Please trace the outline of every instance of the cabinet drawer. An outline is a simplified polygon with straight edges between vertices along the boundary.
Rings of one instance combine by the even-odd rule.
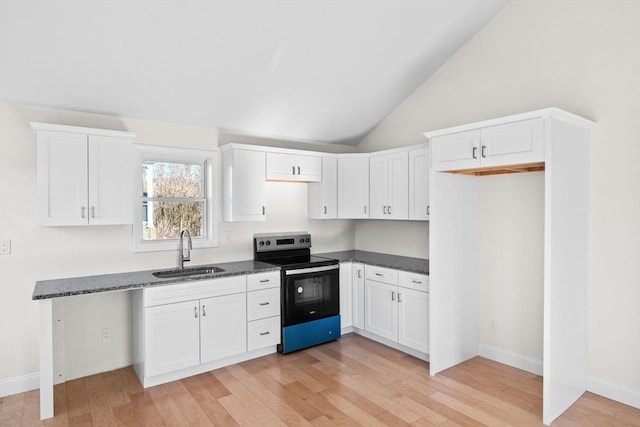
[[[247,290],[251,291],[270,288],[276,287],[280,287],[280,271],[271,271],[273,272],[268,272],[249,275],[247,277]]]
[[[400,271],[399,274],[398,283],[400,287],[408,288],[428,292],[429,290],[429,276],[410,272]]]
[[[391,269],[366,265],[365,268],[365,275],[366,279],[394,285],[398,285],[398,271]]]
[[[247,294],[247,320],[251,321],[268,317],[278,316],[280,313],[280,287],[249,292]]]
[[[266,347],[276,345],[280,343],[281,331],[281,327],[280,316],[277,316],[248,322],[248,352]]]
[[[173,285],[160,286],[144,289],[144,306],[146,307],[196,299],[199,299],[245,292],[246,288],[246,276],[242,275],[209,280],[187,282]]]

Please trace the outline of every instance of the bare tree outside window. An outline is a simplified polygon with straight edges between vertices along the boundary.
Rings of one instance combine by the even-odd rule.
[[[181,228],[188,228],[193,237],[203,237],[206,231],[204,225],[205,212],[206,208],[204,194],[204,164],[196,164],[158,161],[143,161],[142,166],[143,240],[178,239]]]

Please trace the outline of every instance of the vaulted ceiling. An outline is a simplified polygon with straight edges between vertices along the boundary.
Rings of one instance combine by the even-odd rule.
[[[293,140],[356,144],[502,8],[505,0],[361,1],[266,0],[256,1],[26,1],[1,0],[0,5],[0,100],[112,115],[200,125],[248,135]]]

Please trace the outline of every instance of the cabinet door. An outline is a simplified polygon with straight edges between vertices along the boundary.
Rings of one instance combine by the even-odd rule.
[[[90,135],[88,143],[89,175],[89,223],[98,225],[103,224],[132,224],[132,202],[134,195],[131,189],[133,180],[132,141],[111,137]]]
[[[522,121],[485,128],[481,129],[481,148],[480,153],[482,166],[486,167],[533,163],[544,161],[543,143],[543,118]]]
[[[429,353],[429,293],[406,288],[398,288],[398,342],[414,349],[425,353]]]
[[[228,221],[266,221],[265,161],[265,153],[259,151],[235,149],[223,152],[223,220]]]
[[[365,294],[364,285],[365,281],[364,268],[363,264],[352,263],[352,320],[353,326],[364,330],[365,310]]]
[[[396,342],[398,338],[398,314],[397,293],[398,287],[370,280],[366,280],[365,285],[365,330],[379,336]]]
[[[431,143],[432,166],[435,171],[447,171],[469,169],[480,167],[480,130],[473,130],[453,134],[440,136],[432,138]]]
[[[340,266],[339,280],[340,284],[340,304],[341,328],[351,327],[353,325],[352,318],[352,263],[341,263]]]
[[[297,175],[295,155],[282,153],[272,153],[268,152],[266,155],[266,180],[294,181],[297,180]]]
[[[59,132],[39,131],[37,135],[37,162],[38,202],[39,220],[42,225],[88,225],[88,187],[87,172],[88,168],[87,153],[87,136],[83,134]],[[126,186],[130,188],[130,183]]]
[[[322,179],[322,158],[317,156],[302,156],[298,155],[296,158],[296,180],[308,182],[320,182]]]
[[[200,358],[202,364],[215,360],[239,354],[247,351],[247,339],[246,292],[200,300],[201,317],[200,336]]]
[[[387,156],[372,156],[369,160],[369,178],[370,186],[369,197],[370,213],[369,217],[379,219],[387,219],[388,193],[388,178],[389,174]]]
[[[314,219],[333,219],[337,218],[337,157],[324,157],[322,160],[322,173],[321,182],[313,182],[308,184],[308,217]]]
[[[387,156],[388,170],[387,193],[387,219],[408,219],[408,181],[409,177],[408,170],[408,152],[403,152]]]
[[[429,202],[429,178],[430,164],[429,151],[426,147],[425,149],[413,150],[409,152],[409,220],[428,220],[430,211]]]
[[[369,157],[364,157],[340,156],[338,159],[338,218],[350,218],[354,219],[363,218],[369,218]]]
[[[151,307],[144,309],[145,321],[145,377],[150,377],[198,365],[200,360],[200,345],[198,301],[189,301],[185,302]]]

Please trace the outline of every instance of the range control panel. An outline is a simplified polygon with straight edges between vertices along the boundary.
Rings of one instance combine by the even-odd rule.
[[[294,234],[256,234],[254,237],[254,245],[256,252],[277,251],[296,249],[311,248],[311,237],[309,233],[296,233]]]

